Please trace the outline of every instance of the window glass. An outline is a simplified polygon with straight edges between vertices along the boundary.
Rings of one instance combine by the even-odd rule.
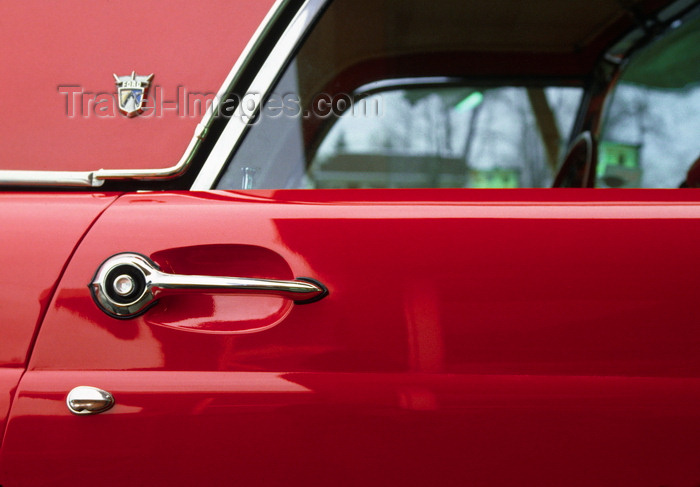
[[[474,11],[453,2],[441,10],[423,2],[383,1],[362,7],[362,21],[353,25],[347,19],[357,19],[357,1],[336,0],[327,10],[279,80],[233,156],[217,185],[219,189],[470,187],[486,188],[539,187],[549,186],[572,127],[582,96],[582,80],[515,76],[528,68],[505,57],[499,71],[513,70],[514,75],[483,75],[477,63],[487,58],[466,49],[468,35],[491,36],[490,31],[465,30],[465,18],[474,24]],[[420,19],[441,14],[445,18],[426,23]],[[491,38],[469,39],[471,43],[480,46]],[[492,42],[505,42],[506,31]],[[539,45],[541,38],[532,38],[533,45]]]
[[[697,17],[675,22],[668,34],[635,55],[625,69],[609,103],[599,144],[596,183],[598,187],[672,188],[682,186],[700,186],[700,182],[687,177],[691,167],[700,155],[700,56],[697,47],[700,43],[700,19]]]
[[[521,87],[446,87],[422,89],[401,89],[387,90],[362,100],[366,107],[347,112],[333,125],[310,162],[308,175],[310,187],[467,187],[490,188],[541,187],[551,185],[552,171],[527,88]],[[570,88],[547,88],[543,94],[555,117],[557,133],[568,133],[579,101],[579,90]],[[556,134],[556,158],[560,150],[562,138]],[[370,118],[363,116],[369,109],[377,115]]]

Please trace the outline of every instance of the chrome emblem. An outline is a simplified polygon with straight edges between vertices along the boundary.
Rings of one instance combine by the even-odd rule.
[[[142,112],[142,108],[144,100],[147,95],[148,88],[154,75],[142,76],[137,76],[133,70],[130,76],[117,76],[115,73],[114,76],[118,90],[119,109],[128,117],[132,117],[137,115]]]

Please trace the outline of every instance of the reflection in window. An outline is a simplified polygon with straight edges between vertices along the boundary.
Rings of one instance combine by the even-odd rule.
[[[382,91],[363,101],[383,108],[381,115],[373,118],[359,117],[350,110],[333,125],[310,163],[309,187],[336,188],[465,187],[488,188],[542,187],[551,185],[552,170],[565,139],[558,134],[569,133],[580,98],[580,90],[572,88],[545,88],[546,109],[551,110],[555,121],[552,137],[556,147],[553,164],[549,162],[544,138],[527,89],[523,87],[478,88],[472,87],[432,87],[428,89],[399,89]]]
[[[228,189],[332,188],[495,188],[546,187],[551,185],[554,170],[567,141],[581,98],[582,89],[566,87],[528,88],[520,86],[478,87],[444,85],[427,88],[405,88],[405,79],[401,88],[387,88],[369,95],[360,91],[349,97],[354,101],[341,113],[333,103],[321,103],[320,107],[328,112],[323,117],[305,116],[295,95],[299,89],[295,66],[293,62],[267,102],[248,136],[229,165],[217,187]],[[319,105],[310,105],[320,111]],[[318,144],[308,142],[318,139]]]

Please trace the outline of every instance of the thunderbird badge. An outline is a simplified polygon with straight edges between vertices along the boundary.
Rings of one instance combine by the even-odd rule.
[[[130,76],[117,76],[115,73],[114,76],[118,90],[119,109],[128,117],[134,117],[143,111],[142,106],[148,90],[150,83],[153,78],[153,74],[146,76],[137,76],[133,70]]]

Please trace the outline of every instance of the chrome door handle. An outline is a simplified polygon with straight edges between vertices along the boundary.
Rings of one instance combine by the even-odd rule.
[[[111,408],[114,404],[114,398],[110,393],[101,389],[89,386],[78,386],[71,390],[67,396],[66,403],[69,410],[73,413],[79,415],[84,415],[97,414],[105,411]]]
[[[161,271],[155,263],[145,256],[134,253],[121,253],[108,258],[99,268],[89,286],[96,304],[108,315],[118,318],[132,318],[144,312],[160,297],[176,294],[193,293],[217,293],[271,295],[292,299],[298,305],[317,301],[328,295],[328,290],[320,283],[310,278],[298,278],[292,281],[251,278],[169,274]]]

